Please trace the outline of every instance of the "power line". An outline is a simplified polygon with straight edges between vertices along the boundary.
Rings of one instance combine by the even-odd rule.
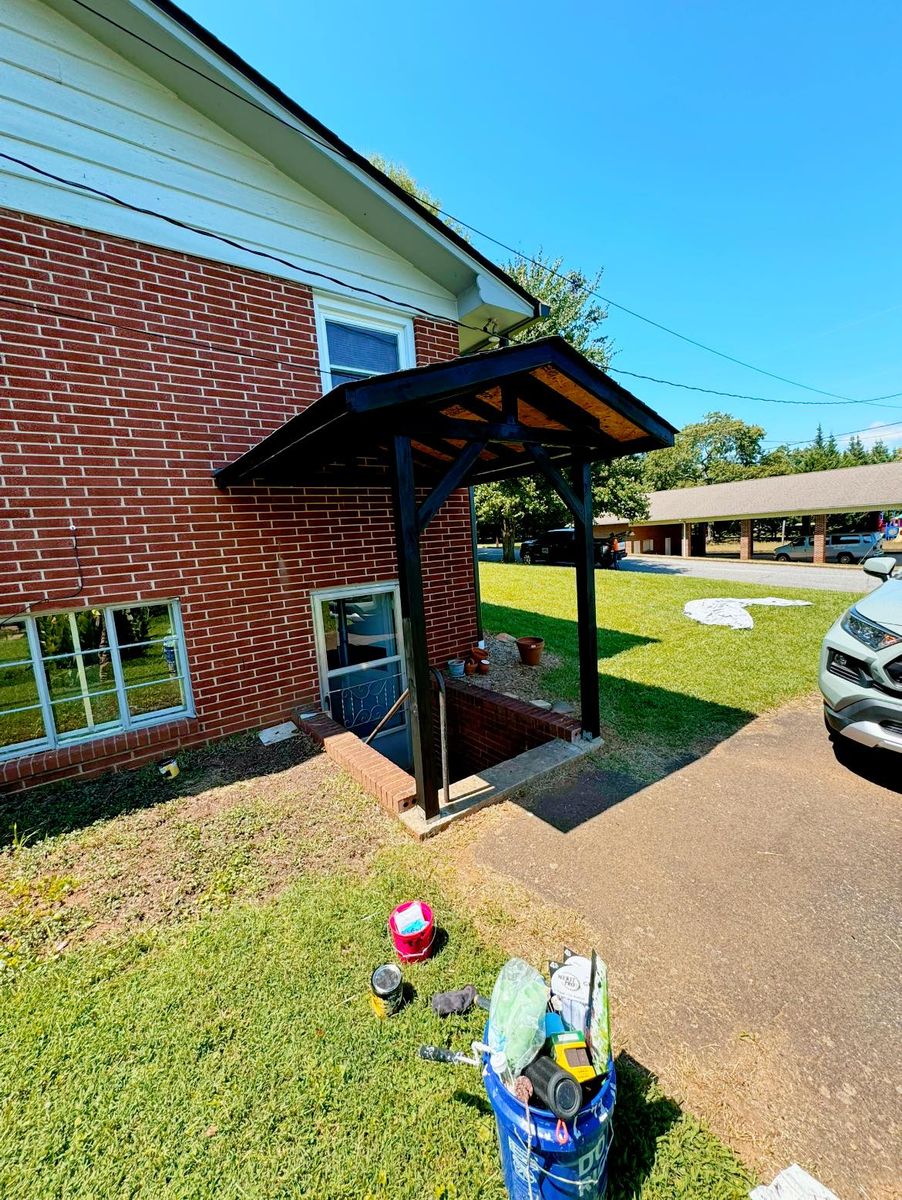
[[[693,385],[629,371],[611,366],[604,368],[608,372],[654,382],[672,387],[725,397],[776,404],[824,407],[830,406],[871,405],[893,409],[902,409],[902,406],[883,404],[876,400],[862,401],[811,401],[765,397],[756,395],[742,394]],[[902,393],[898,393],[884,398],[889,399]]]
[[[156,218],[172,226],[224,244],[248,254],[277,263],[290,269],[331,283],[341,288],[374,298],[392,306],[404,307],[419,315],[440,321],[448,321],[460,327],[484,334],[486,330],[431,311],[371,289],[352,284],[335,276],[301,265],[281,256],[249,246],[227,236],[190,223],[148,207],[135,204],[113,194],[79,181],[53,173],[26,160],[0,151],[0,157],[55,182],[95,196],[124,209]]]
[[[849,437],[864,433],[870,433],[877,430],[891,428],[902,425],[902,420],[887,423],[874,425],[865,428],[848,431],[838,434],[831,433],[829,436],[836,438],[840,438]],[[790,447],[808,444],[815,441],[817,437],[790,442],[770,441],[764,444],[771,444],[779,448],[782,446]]]
[[[485,329],[437,313],[373,290],[357,286],[339,278],[296,263],[289,259],[247,245],[232,238],[194,225],[148,207],[135,204],[109,192],[46,170],[29,161],[0,151],[0,157],[55,182],[96,196],[119,207],[155,218],[181,229],[223,243],[248,254],[276,262],[300,273],[327,280],[337,286],[374,297],[390,305],[405,307],[419,315],[454,324],[458,327],[485,334]],[[808,401],[770,398],[733,393],[700,387],[611,367],[612,372],[689,390],[728,397],[799,406],[856,405],[872,405],[893,408],[900,406],[880,404],[879,400],[859,401],[852,400],[822,401]],[[207,348],[264,361],[259,355],[207,342]],[[79,317],[69,314],[74,319],[99,324],[117,324],[107,318]],[[167,335],[168,339],[196,348],[201,343],[194,339],[179,339],[177,335]],[[144,336],[150,331],[122,327]],[[56,313],[56,306],[46,306],[45,311]],[[4,301],[25,304],[5,296]]]
[[[81,0],[74,0],[80,7],[164,57],[302,136],[312,143],[358,166],[356,158],[341,148],[305,130],[293,120],[288,120],[169,52]],[[579,289],[585,296],[592,296],[606,304],[682,341],[744,368],[798,388],[848,403],[859,404],[875,404],[881,400],[897,398],[902,392],[864,400],[855,400],[847,396],[808,385],[760,367],[701,342],[613,300],[594,289],[584,286]],[[518,258],[572,284],[572,278],[529,256],[451,213],[432,202],[414,197],[421,207],[432,211],[446,220],[454,222]],[[475,328],[456,322],[462,328]],[[481,328],[477,332],[487,332]]]

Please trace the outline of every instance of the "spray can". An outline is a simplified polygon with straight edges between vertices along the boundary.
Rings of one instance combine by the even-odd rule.
[[[385,1019],[394,1014],[401,1006],[403,998],[403,980],[400,968],[395,964],[385,964],[374,971],[371,977],[371,985],[370,1003],[378,1019]]]

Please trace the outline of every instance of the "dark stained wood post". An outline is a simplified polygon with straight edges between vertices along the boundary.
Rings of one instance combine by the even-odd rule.
[[[410,693],[408,713],[418,803],[427,819],[439,815],[439,806],[432,710],[432,684],[427,649],[423,583],[413,461],[410,437],[395,436],[391,438],[392,489],[395,517],[395,537],[405,655]]]
[[[588,459],[578,452],[573,455],[573,490],[578,502],[579,512],[575,514],[575,547],[580,688],[583,729],[594,738],[600,735],[600,726],[596,600],[595,587],[595,561],[593,527],[593,509],[591,485],[591,465]]]

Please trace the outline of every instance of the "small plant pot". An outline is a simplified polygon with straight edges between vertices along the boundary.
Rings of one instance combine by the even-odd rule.
[[[489,673],[490,668],[490,664],[488,660],[482,660],[477,664],[477,669],[480,674],[485,675]]]
[[[464,665],[464,671],[467,676],[475,674],[477,670],[477,663],[471,659],[467,659]]]
[[[540,662],[545,644],[543,638],[526,636],[517,639],[517,645],[522,664],[529,666],[537,666]]]
[[[463,677],[465,669],[464,659],[459,658],[447,660],[447,666],[449,674],[452,678],[459,678]]]
[[[484,661],[488,661],[489,657],[488,650],[477,645],[473,645],[470,649],[470,657],[477,663]]]

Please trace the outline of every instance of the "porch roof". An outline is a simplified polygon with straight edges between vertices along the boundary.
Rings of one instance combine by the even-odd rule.
[[[556,336],[340,385],[296,415],[240,457],[214,473],[219,488],[256,482],[287,486],[390,486],[393,437],[409,437],[418,481],[426,485],[447,477],[453,465],[459,486],[509,478],[543,469],[538,461],[571,460],[575,450],[588,459],[601,460],[672,446],[675,428],[563,340]]]

